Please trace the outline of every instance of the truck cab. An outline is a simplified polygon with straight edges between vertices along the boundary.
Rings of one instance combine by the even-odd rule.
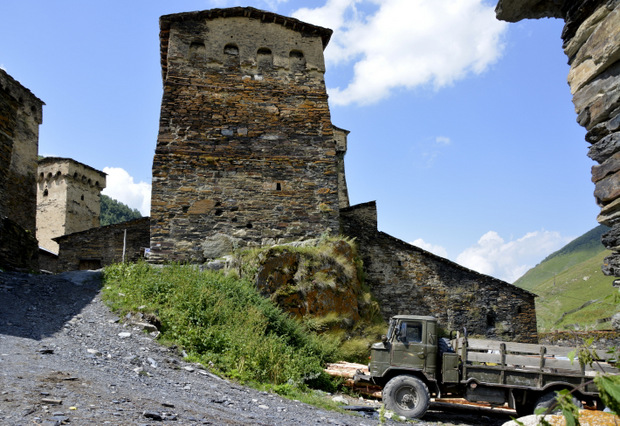
[[[387,335],[383,336],[382,341],[371,345],[371,361],[369,365],[370,376],[377,380],[383,377],[385,382],[396,374],[411,373],[424,375],[426,380],[434,381],[436,379],[438,342],[437,333],[437,320],[433,317],[427,316],[397,315],[390,319]]]

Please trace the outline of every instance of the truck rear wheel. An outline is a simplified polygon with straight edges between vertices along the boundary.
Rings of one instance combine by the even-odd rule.
[[[430,400],[430,395],[426,384],[419,379],[415,377],[407,375],[402,375],[395,377],[388,382],[383,390],[383,401],[386,408],[393,411],[397,414],[409,418],[420,418],[425,414],[429,406]]]
[[[553,414],[561,413],[561,407],[555,405],[557,401],[557,395],[554,391],[543,394],[538,400],[533,411],[542,410],[548,411],[547,410],[551,409],[550,413]],[[573,396],[572,401],[579,409],[583,408],[583,404],[577,398]]]

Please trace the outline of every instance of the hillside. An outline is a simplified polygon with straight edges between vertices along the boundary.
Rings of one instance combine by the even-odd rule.
[[[604,248],[600,241],[601,235],[610,228],[600,225],[549,256],[514,283],[515,285],[533,292],[539,296],[536,303],[539,330],[544,332],[553,330],[572,329],[577,325],[582,329],[606,329],[610,327],[607,319],[617,311],[617,301],[613,300],[613,295],[618,293],[613,286],[614,277],[605,276],[601,271],[602,260],[611,253]]]
[[[101,196],[100,225],[105,226],[123,222],[135,219],[142,217],[140,213],[137,209],[131,209],[129,206],[103,194]]]

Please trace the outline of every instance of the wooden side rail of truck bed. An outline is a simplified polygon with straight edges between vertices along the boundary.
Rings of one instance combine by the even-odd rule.
[[[581,365],[576,357],[572,362],[569,356],[572,351],[575,355],[575,348],[510,342],[504,342],[480,339],[458,338],[451,341],[452,346],[461,358],[462,372],[462,382],[473,380],[480,383],[541,389],[553,383],[566,383],[575,386],[586,383],[598,373],[607,373],[618,374],[619,370],[604,360],[598,360],[591,365]],[[585,387],[584,392],[595,392],[597,388],[593,385]]]

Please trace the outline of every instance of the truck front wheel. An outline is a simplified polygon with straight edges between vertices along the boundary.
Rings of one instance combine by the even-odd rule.
[[[425,414],[429,406],[430,400],[430,395],[426,384],[419,379],[415,377],[407,375],[402,375],[395,377],[388,382],[383,390],[383,401],[386,408],[393,411],[397,414],[409,418],[420,418]]]

